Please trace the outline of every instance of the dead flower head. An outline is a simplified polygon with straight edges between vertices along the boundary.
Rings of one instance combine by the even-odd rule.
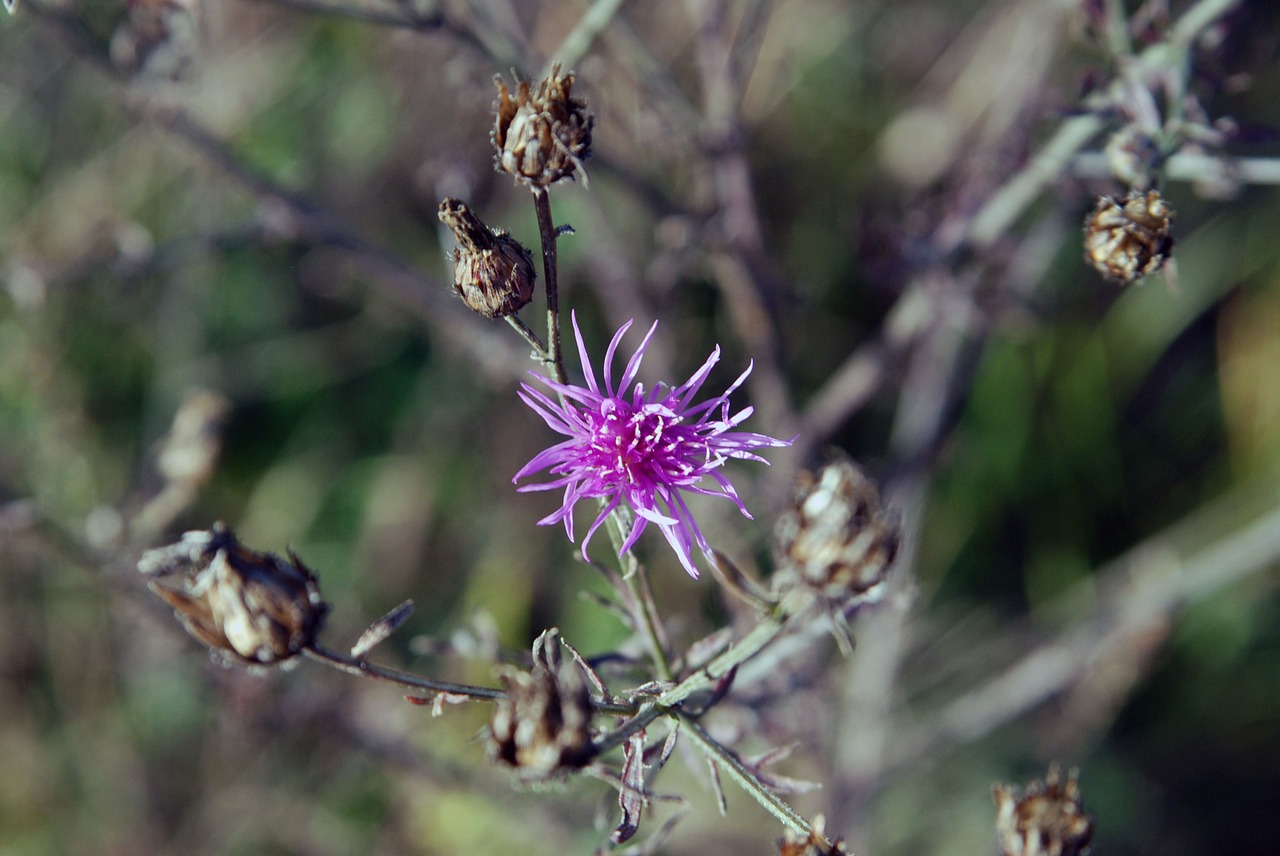
[[[999,784],[992,790],[997,807],[996,829],[1003,856],[1079,856],[1088,851],[1093,831],[1093,819],[1083,809],[1075,771],[1070,771],[1064,783],[1057,765],[1052,765],[1043,781],[1032,781],[1021,795],[1016,788]]]
[[[571,73],[560,75],[560,64],[553,64],[548,77],[538,85],[536,92],[531,91],[530,82],[517,80],[514,95],[501,77],[494,78],[499,92],[495,105],[495,124],[491,139],[497,151],[495,167],[520,181],[536,187],[545,187],[582,173],[585,181],[584,161],[589,157],[595,116],[588,110],[585,100],[570,93],[576,77]]]
[[[179,543],[146,552],[137,565],[140,572],[153,578],[148,587],[172,608],[190,634],[225,658],[253,665],[273,665],[290,659],[314,642],[328,608],[322,601],[315,576],[291,551],[287,561],[273,554],[257,552],[244,547],[221,522],[209,530],[187,532]]]
[[[490,726],[490,746],[493,757],[532,776],[543,777],[562,771],[581,768],[592,759],[590,727],[592,708],[587,685],[577,666],[562,661],[558,637],[554,629],[541,634],[533,645],[533,668],[530,673],[511,669],[501,676],[506,695],[498,704]]]
[[[440,203],[438,217],[453,233],[458,244],[452,256],[455,263],[454,290],[470,309],[488,318],[509,316],[528,304],[533,296],[536,273],[530,251],[504,231],[486,226],[463,201],[447,197]]]
[[[845,605],[856,600],[870,600],[878,593],[897,554],[901,536],[897,519],[882,510],[877,486],[852,460],[839,456],[816,472],[801,471],[795,483],[792,507],[780,516],[774,531],[774,550],[779,570],[775,583],[780,591],[800,585],[817,592],[834,604]]]
[[[1172,210],[1157,190],[1141,191],[1131,190],[1126,197],[1100,197],[1094,211],[1086,218],[1084,236],[1085,258],[1099,273],[1109,280],[1126,285],[1161,269],[1168,260],[1174,245],[1171,229]]]
[[[821,814],[814,818],[812,831],[806,837],[789,831],[784,838],[777,842],[778,856],[850,856],[842,840],[829,841],[825,834],[825,819]]]

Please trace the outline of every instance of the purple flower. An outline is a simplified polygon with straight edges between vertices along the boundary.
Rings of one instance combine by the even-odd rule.
[[[750,375],[750,365],[724,393],[694,405],[693,400],[721,354],[718,345],[699,370],[678,388],[660,384],[648,391],[635,379],[645,350],[656,329],[656,321],[629,361],[616,388],[612,376],[612,362],[620,341],[633,322],[629,321],[616,332],[604,356],[603,388],[598,384],[574,315],[573,325],[587,386],[560,383],[534,374],[559,400],[523,383],[520,398],[538,413],[551,428],[568,438],[534,456],[515,476],[514,482],[546,468],[553,480],[519,487],[520,492],[564,488],[563,505],[538,523],[548,525],[563,521],[570,540],[574,540],[574,507],[581,498],[605,499],[581,546],[584,560],[590,539],[612,511],[624,504],[635,512],[635,521],[619,552],[627,552],[651,522],[661,530],[690,576],[699,576],[691,558],[693,544],[710,558],[711,549],[687,506],[682,491],[729,498],[748,519],[750,515],[720,468],[730,457],[765,462],[754,450],[770,447],[790,446],[790,442],[754,433],[733,431],[754,412],[750,406],[730,416],[728,396]]]

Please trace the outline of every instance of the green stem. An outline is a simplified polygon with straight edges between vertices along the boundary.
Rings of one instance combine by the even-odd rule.
[[[530,344],[539,360],[548,364],[552,362],[546,347],[531,328],[521,319],[516,315],[507,315],[504,320]]]
[[[559,312],[556,245],[557,233],[551,211],[548,190],[544,187],[538,187],[533,190],[540,234],[547,302],[549,358],[556,382],[567,383],[562,353]]]
[[[777,637],[783,628],[786,616],[779,611],[766,618],[744,637],[710,663],[685,679],[678,685],[659,696],[656,704],[669,709],[697,692],[710,690],[734,668],[752,657]]]
[[[644,566],[639,563],[631,552],[621,553],[627,527],[620,508],[610,513],[606,527],[613,550],[618,556],[622,577],[629,591],[633,605],[633,611],[648,640],[658,677],[666,682],[672,680],[674,675],[660,629],[658,616]]]
[[[762,784],[754,773],[745,766],[737,755],[710,736],[695,719],[681,716],[682,730],[694,743],[767,810],[793,831],[811,837],[816,834],[811,824],[788,804]],[[832,845],[824,836],[820,836],[827,847]]]
[[[623,744],[635,733],[646,727],[661,716],[670,714],[655,703],[650,702],[642,707],[633,717],[622,724],[615,730],[606,734],[593,744],[594,753],[601,754]]]
[[[411,689],[465,696],[477,701],[497,702],[507,695],[502,689],[459,684],[427,678],[374,664],[365,660],[349,657],[319,644],[315,644],[303,652],[309,658],[349,674],[374,678]],[[638,716],[645,709],[632,702],[606,702],[593,700],[592,707],[596,713],[619,716]]]
[[[309,658],[350,674],[367,676],[412,689],[461,695],[483,701],[496,701],[505,697],[505,692],[499,689],[459,684],[426,678],[377,665],[363,660],[348,657],[315,643],[304,652]]]

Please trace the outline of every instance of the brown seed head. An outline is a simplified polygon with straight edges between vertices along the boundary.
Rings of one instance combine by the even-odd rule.
[[[819,814],[813,821],[813,829],[809,835],[803,836],[793,832],[788,832],[785,837],[777,842],[778,856],[849,856],[849,852],[846,848],[842,840],[829,841],[825,835],[825,818]]]
[[[996,829],[1003,856],[1079,856],[1087,852],[1092,837],[1093,819],[1083,810],[1075,771],[1070,772],[1065,782],[1061,780],[1059,768],[1055,764],[1049,770],[1043,782],[1037,780],[1030,783],[1021,795],[1015,787],[999,785],[992,790],[997,807]]]
[[[1133,190],[1125,197],[1100,197],[1094,210],[1086,220],[1084,234],[1085,259],[1108,280],[1126,285],[1162,268],[1168,259],[1174,245],[1171,229],[1172,210],[1156,189],[1143,192]]]
[[[499,702],[490,726],[490,746],[493,757],[532,776],[545,777],[556,772],[580,768],[588,763],[592,756],[590,725],[592,709],[587,685],[577,667],[562,662],[556,630],[549,630],[536,640],[533,649],[534,661],[532,672],[509,670],[501,677],[506,696]]]
[[[454,252],[454,290],[470,309],[488,318],[510,316],[529,303],[533,296],[536,273],[530,251],[503,230],[489,228],[461,200],[446,198],[439,206],[439,218],[453,233],[459,245]]]
[[[496,168],[531,186],[544,187],[574,177],[576,171],[586,175],[582,164],[590,155],[591,139],[595,116],[588,110],[585,100],[573,96],[571,90],[576,77],[571,73],[560,75],[560,65],[555,64],[546,78],[533,93],[529,82],[517,80],[515,94],[511,93],[502,77],[494,78],[499,92],[495,105],[495,124],[491,139],[496,149]]]
[[[217,523],[212,530],[186,533],[178,544],[146,552],[138,564],[139,571],[154,578],[148,585],[154,593],[171,606],[190,634],[219,654],[247,664],[270,665],[289,660],[314,642],[328,608],[322,601],[315,575],[292,552],[287,560],[243,547],[228,528]]]
[[[802,470],[794,487],[792,507],[780,516],[774,531],[774,550],[779,569],[775,585],[780,589],[799,585],[815,590],[835,604],[847,604],[853,600],[870,600],[877,594],[897,554],[901,538],[897,519],[881,510],[879,494],[874,482],[851,460],[841,457],[822,467],[816,474]]]

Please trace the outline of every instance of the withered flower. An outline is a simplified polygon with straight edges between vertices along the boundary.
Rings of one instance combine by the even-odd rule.
[[[850,856],[842,840],[829,841],[825,835],[825,818],[819,814],[813,821],[813,828],[809,835],[803,836],[789,831],[785,837],[777,842],[778,856]]]
[[[587,685],[577,666],[562,661],[557,631],[553,629],[542,633],[533,644],[533,667],[531,672],[509,670],[500,677],[506,694],[499,703],[490,725],[490,747],[493,757],[532,776],[543,777],[562,771],[581,768],[592,759],[590,727],[592,708]]]
[[[1043,781],[1032,781],[1021,795],[1015,787],[998,785],[992,790],[997,807],[996,829],[1003,856],[1079,856],[1088,850],[1093,830],[1093,818],[1083,810],[1075,771],[1070,772],[1063,783],[1058,766],[1052,765]]]
[[[146,552],[137,565],[140,572],[153,578],[148,587],[171,607],[190,634],[217,653],[247,664],[270,665],[289,660],[314,642],[328,608],[322,601],[315,576],[292,551],[287,561],[273,554],[253,551],[241,545],[230,530],[219,522],[211,530],[187,532],[179,543]]]
[[[530,251],[503,230],[488,227],[461,200],[446,198],[439,206],[439,218],[453,233],[459,245],[452,254],[455,263],[454,290],[470,309],[488,318],[496,318],[511,315],[529,303],[533,296],[536,273]]]
[[[1174,245],[1171,229],[1172,210],[1156,189],[1144,192],[1133,190],[1125,197],[1100,197],[1094,210],[1086,220],[1084,237],[1085,259],[1108,280],[1126,285],[1161,269],[1167,261]]]
[[[801,470],[794,486],[792,507],[780,516],[774,531],[774,550],[779,569],[775,584],[780,591],[799,585],[816,591],[834,604],[845,605],[857,600],[870,600],[878,593],[899,550],[901,534],[896,518],[882,510],[878,491],[873,481],[852,461],[841,456],[822,467],[816,474]]]
[[[495,105],[495,124],[491,139],[497,151],[496,166],[499,171],[508,173],[519,181],[538,187],[546,187],[560,181],[573,178],[576,171],[586,175],[582,164],[590,155],[591,137],[595,118],[582,98],[574,97],[571,92],[575,79],[572,73],[561,75],[559,64],[553,64],[548,77],[539,84],[536,92],[531,92],[530,82],[517,80],[514,96],[500,76],[494,78],[499,92]]]

